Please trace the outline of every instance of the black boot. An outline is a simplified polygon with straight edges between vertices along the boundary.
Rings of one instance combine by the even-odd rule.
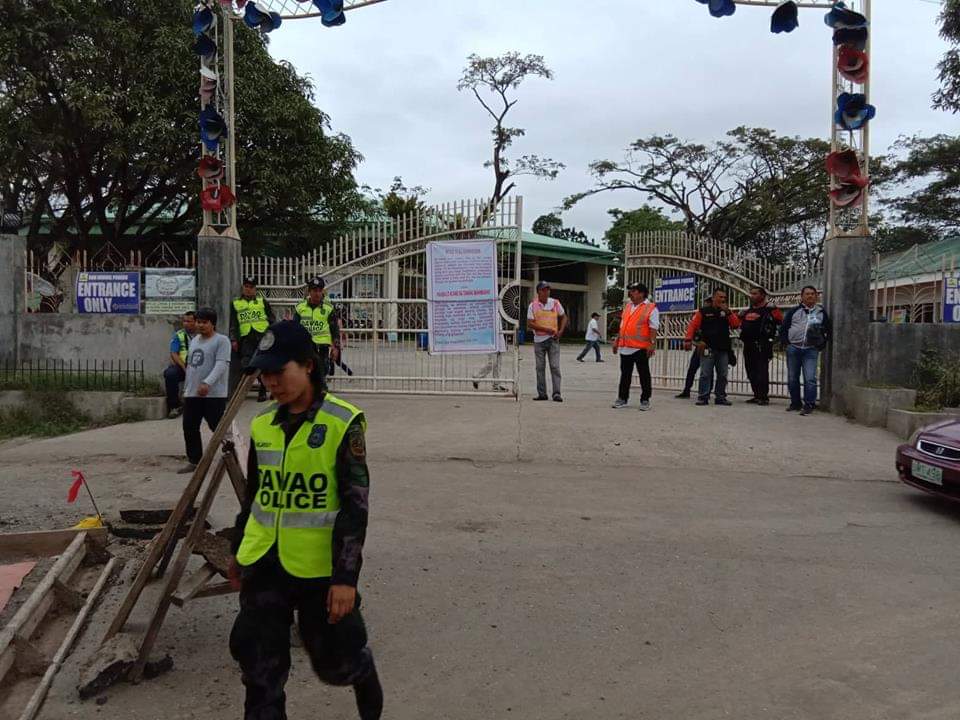
[[[366,678],[353,686],[360,720],[379,720],[382,714],[383,702],[383,692],[375,666]]]

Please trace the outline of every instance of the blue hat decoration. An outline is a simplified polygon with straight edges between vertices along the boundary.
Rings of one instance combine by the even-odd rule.
[[[271,32],[279,28],[282,22],[279,14],[275,12],[261,11],[254,2],[249,2],[246,6],[245,10],[244,21],[248,27],[255,29],[264,34]]]
[[[844,2],[836,2],[832,8],[825,16],[825,23],[830,27],[834,29],[856,29],[867,28],[868,24],[867,18],[863,15],[847,8]]]
[[[797,4],[794,0],[786,0],[777,7],[774,12],[771,21],[771,32],[776,34],[783,33],[789,33],[799,27],[799,10]]]
[[[321,21],[323,25],[329,27],[341,25],[345,23],[346,19],[343,9],[343,0],[313,0],[313,3],[321,13]]]
[[[197,37],[194,43],[193,48],[194,52],[204,58],[208,59],[216,55],[217,51],[217,44],[205,33],[201,33]]]
[[[227,128],[225,120],[211,105],[208,105],[201,110],[199,121],[201,136],[203,142],[208,151],[212,152],[216,150],[221,139],[227,137]]]
[[[192,24],[194,35],[199,35],[208,31],[214,27],[216,23],[216,18],[212,9],[208,7],[203,7],[194,12]]]
[[[846,130],[851,131],[860,129],[876,116],[876,108],[866,102],[865,94],[858,93],[842,93],[837,100],[837,109],[835,113],[835,121],[838,126]]]
[[[736,6],[733,0],[709,0],[708,3],[709,11],[712,16],[717,18],[732,15],[736,12]]]

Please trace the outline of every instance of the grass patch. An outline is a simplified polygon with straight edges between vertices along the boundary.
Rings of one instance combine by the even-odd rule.
[[[89,429],[139,421],[144,419],[142,413],[118,410],[101,420],[95,421],[82,412],[59,391],[48,391],[26,390],[26,405],[0,410],[0,440],[24,436],[39,437],[52,437],[69,434]]]
[[[4,439],[23,436],[50,437],[76,432],[89,426],[91,420],[58,392],[28,390],[26,398],[28,404],[0,411],[0,439]]]
[[[936,404],[925,403],[927,404],[918,404],[914,406],[913,411],[921,413],[941,413],[942,407]]]

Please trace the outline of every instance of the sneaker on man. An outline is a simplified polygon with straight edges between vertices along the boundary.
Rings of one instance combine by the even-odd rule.
[[[697,406],[707,406],[709,403],[709,401],[705,399],[698,399],[695,404]]]
[[[769,406],[770,402],[768,399],[761,399],[757,401],[757,405],[762,406]]]
[[[786,408],[786,412],[791,412],[800,411],[803,407],[799,405],[795,405],[791,404]]]
[[[473,385],[474,390],[478,390],[479,388],[479,384],[477,381],[473,381],[472,385]]]
[[[534,401],[547,401],[549,398],[545,395],[538,395],[533,398]]]
[[[576,358],[577,362],[584,363],[585,361],[581,358],[577,357],[579,358]]]
[[[175,472],[178,474],[189,474],[193,473],[198,466],[192,463],[188,463]]]
[[[554,402],[558,402],[562,403],[564,401],[563,400],[562,396],[558,395],[554,395],[552,399],[553,399]]]
[[[624,400],[619,398],[610,406],[614,409],[619,409],[627,407],[628,403]]]
[[[760,404],[760,400],[755,397],[750,398],[744,401],[746,404]]]
[[[805,405],[800,411],[800,416],[807,416],[811,414],[814,410],[813,406]]]
[[[649,400],[640,400],[639,411],[649,411],[651,408],[651,404]]]
[[[600,359],[595,361],[598,363],[602,363],[606,362],[602,359]]]
[[[715,405],[724,406],[731,406],[732,404],[728,399],[724,398],[723,399],[719,399],[715,400]]]
[[[682,392],[674,396],[677,399],[690,399],[691,395],[689,392]]]
[[[169,419],[174,419],[180,417],[182,414],[182,408],[173,408],[168,414],[167,417]]]

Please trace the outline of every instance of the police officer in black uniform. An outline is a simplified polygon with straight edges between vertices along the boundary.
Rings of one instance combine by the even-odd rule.
[[[310,333],[299,323],[284,321],[269,326],[248,369],[258,370],[276,402],[252,420],[246,500],[237,519],[233,547],[235,558],[230,569],[231,581],[240,588],[240,610],[230,637],[231,654],[239,662],[246,691],[244,720],[282,720],[286,718],[284,688],[290,669],[290,632],[295,610],[304,647],[320,680],[331,685],[353,687],[361,720],[379,720],[382,711],[383,695],[360,610],[357,586],[367,525],[369,480],[366,462],[364,414],[358,408],[328,393]]]

